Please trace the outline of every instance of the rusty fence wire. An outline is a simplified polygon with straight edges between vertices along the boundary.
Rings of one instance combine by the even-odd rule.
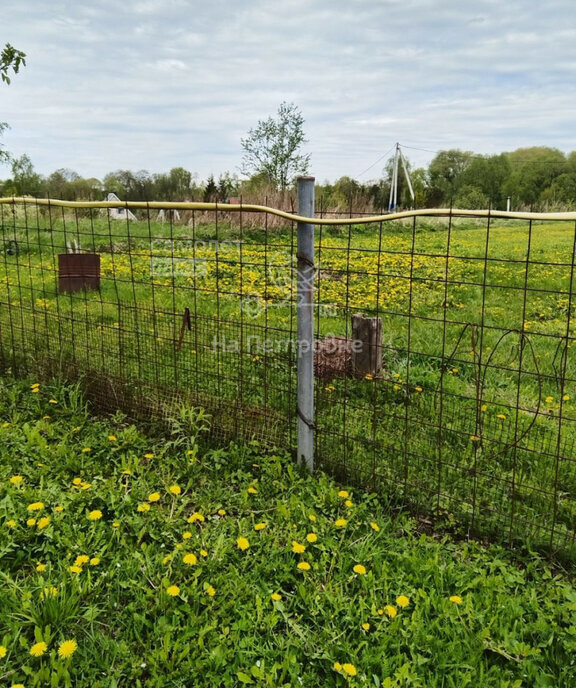
[[[576,555],[576,350],[573,314],[576,221],[574,217],[442,210],[380,218],[316,218],[314,269],[314,444],[316,463],[341,479],[380,493],[394,509],[410,509],[423,530],[449,529],[458,534],[531,547],[574,562]],[[101,410],[121,410],[133,418],[158,422],[176,416],[181,403],[204,407],[210,415],[213,442],[258,441],[264,446],[295,450],[297,418],[297,223],[294,215],[261,208],[204,204],[124,204],[120,207],[10,199],[0,199],[0,356],[5,369],[82,381],[89,397]],[[354,352],[357,319],[376,325],[376,363],[359,371]]]

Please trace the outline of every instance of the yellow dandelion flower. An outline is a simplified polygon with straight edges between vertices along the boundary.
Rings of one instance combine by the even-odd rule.
[[[189,531],[185,531],[182,536],[184,540],[189,539],[192,537],[192,533]]]
[[[403,608],[407,607],[410,603],[410,601],[408,597],[403,595],[401,595],[397,597],[396,602],[399,607]]]
[[[97,566],[100,562],[101,561],[99,557],[92,557],[89,562],[91,566]]]
[[[168,491],[172,494],[176,496],[180,495],[182,491],[180,486],[176,484],[172,484],[168,489]]]
[[[206,594],[210,596],[210,597],[214,597],[216,591],[212,585],[208,585],[205,590]]]
[[[344,503],[346,507],[351,508],[353,506],[353,502],[352,501],[348,499],[347,501],[346,499]]]
[[[51,404],[57,404],[58,402],[58,401],[54,399],[50,399],[49,402]]]
[[[390,605],[386,605],[385,610],[385,611],[389,618],[393,619],[397,614],[397,610],[394,606]]]
[[[261,522],[254,525],[254,530],[259,531],[265,529],[267,524],[265,522]]]
[[[306,561],[302,561],[298,563],[297,568],[300,570],[307,571],[311,569],[311,565],[307,562]]]
[[[297,542],[298,541],[292,541],[292,551],[295,553],[302,553],[306,550],[306,546]]]
[[[505,415],[500,413],[501,414],[497,414],[497,418],[501,419],[505,419],[506,417]]]
[[[317,518],[314,514],[309,514],[308,518],[309,518],[310,521],[314,522],[318,519]]]
[[[36,566],[36,571],[41,572],[45,571],[47,567],[46,566],[45,564],[38,562]]]
[[[21,485],[23,482],[23,477],[20,475],[15,475],[11,477],[9,481],[14,485]]]
[[[80,486],[81,485],[83,481],[82,478],[78,477],[77,477],[73,479],[72,484],[76,486]]]
[[[453,595],[448,599],[452,602],[456,604],[461,604],[462,602],[462,598],[458,595]]]
[[[183,563],[189,565],[194,565],[197,563],[197,559],[196,555],[192,553],[189,553],[184,555],[183,559]]]
[[[26,520],[27,526],[32,527],[36,525],[36,519],[34,518],[30,518]]]
[[[566,394],[565,395],[564,394],[562,398],[565,402],[566,401],[570,400],[570,395]]]
[[[100,520],[102,517],[102,511],[101,511],[97,509],[90,511],[88,515],[89,520],[94,521]]]
[[[370,525],[373,530],[377,532],[381,531],[379,525],[375,522],[370,522]]]
[[[11,519],[7,521],[6,522],[6,526],[10,528],[15,528],[17,525],[16,521],[15,521]]]
[[[552,396],[548,396],[545,398],[545,402],[549,404],[552,403],[553,403],[554,400]]]
[[[169,554],[165,556],[162,561],[163,565],[164,565],[168,564],[171,560],[172,559],[172,555]]]
[[[149,494],[147,498],[149,502],[156,502],[160,500],[160,495],[158,492],[154,492],[150,494]]]
[[[340,518],[336,520],[334,525],[337,527],[345,527],[347,524],[347,520],[342,518]]]
[[[342,668],[345,673],[350,676],[354,676],[357,674],[357,670],[355,666],[350,663],[346,663],[342,665]]]
[[[54,510],[57,512],[62,512],[64,509],[65,508],[61,505],[59,505],[54,508]]]
[[[180,588],[176,585],[171,585],[166,589],[166,593],[170,596],[174,597],[179,595],[180,591]]]
[[[253,494],[257,494],[257,489],[253,487],[249,487],[247,491],[248,493]]]
[[[365,575],[366,573],[366,567],[361,564],[356,564],[353,568],[353,570],[356,574],[361,575]]]
[[[341,490],[338,492],[338,496],[342,498],[347,499],[349,496],[349,492],[345,490]]]
[[[226,514],[226,510],[224,509],[219,509],[217,513],[221,516],[225,516]]]
[[[250,547],[250,544],[247,538],[243,537],[239,537],[237,540],[237,544],[238,548],[244,551]]]
[[[91,448],[89,447],[85,447],[81,450],[83,454],[84,453],[87,453],[91,451]]]
[[[309,543],[313,543],[317,542],[318,538],[316,534],[312,532],[306,535],[306,539]]]
[[[205,521],[205,517],[200,513],[199,512],[195,512],[190,516],[188,517],[187,522],[189,523],[193,523],[197,521],[199,522],[203,522]]]
[[[1,645],[0,646],[0,659],[3,659],[7,654],[7,649],[5,646]]]
[[[144,453],[144,458],[149,459],[153,459],[155,455],[152,453],[146,453],[145,455]]]
[[[366,622],[362,624],[362,628],[366,631],[368,631],[370,628],[370,623]]]
[[[75,565],[78,566],[82,566],[89,561],[89,556],[85,555],[78,555],[75,560]]]
[[[43,517],[39,519],[38,518],[37,525],[38,529],[41,530],[46,527],[50,524],[50,517]]]
[[[150,511],[150,505],[146,503],[142,503],[138,505],[137,510],[139,512],[146,512]]]
[[[200,554],[202,557],[206,557],[208,556],[208,552],[206,550],[202,549],[200,550]]]
[[[381,617],[384,613],[384,609],[380,608],[377,611],[377,612]]]
[[[282,596],[280,594],[276,593],[272,593],[271,595],[271,599],[274,601],[278,601],[282,600]]]
[[[38,642],[30,648],[29,654],[34,657],[40,657],[45,654],[48,648],[46,642]]]
[[[30,504],[29,504],[27,508],[28,511],[38,511],[43,509],[44,507],[44,503],[42,502],[35,502]]]
[[[483,404],[482,406],[481,404],[481,410],[482,412],[486,412],[488,407],[487,404]]]
[[[108,438],[108,440],[112,442],[116,442],[117,441],[117,437],[114,435],[109,435]]]
[[[75,639],[66,640],[61,643],[58,649],[58,654],[61,658],[66,659],[72,656],[77,649],[77,643]]]
[[[86,490],[90,488],[91,487],[91,483],[85,482],[83,481],[80,486],[82,490]]]
[[[55,597],[58,595],[58,591],[56,587],[52,586],[50,587],[46,587],[41,594],[41,599],[43,599],[49,597]]]
[[[71,566],[69,566],[69,571],[73,573],[79,574],[82,572],[82,568],[81,566],[73,565]]]
[[[342,670],[342,666],[339,662],[335,662],[333,666],[334,670],[339,672]]]
[[[114,521],[112,524],[113,529],[114,528],[118,528],[120,527],[120,523],[118,521]]]

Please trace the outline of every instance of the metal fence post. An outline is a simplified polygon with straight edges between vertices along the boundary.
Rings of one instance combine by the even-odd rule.
[[[304,462],[310,473],[314,470],[314,320],[313,316],[314,298],[314,224],[299,222],[297,241],[297,357],[297,461],[299,465]],[[303,217],[314,218],[314,177],[302,176],[298,178],[298,214]]]

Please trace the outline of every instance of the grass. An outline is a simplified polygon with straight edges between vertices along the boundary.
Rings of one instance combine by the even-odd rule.
[[[511,543],[520,542],[573,560],[575,553],[576,502],[575,423],[576,382],[572,318],[573,227],[565,223],[529,225],[518,221],[490,225],[472,221],[451,224],[419,220],[415,227],[399,225],[317,229],[317,337],[350,335],[350,315],[358,311],[383,318],[385,371],[373,379],[318,380],[316,384],[317,457],[321,465],[341,478],[375,489],[394,506],[407,506],[462,534],[482,535]],[[233,435],[282,447],[294,446],[296,336],[293,231],[280,229],[268,233],[224,219],[215,225],[173,226],[142,222],[112,225],[100,218],[4,217],[4,242],[17,241],[19,252],[4,253],[0,286],[0,341],[4,362],[37,372],[59,370],[90,379],[98,401],[124,400],[124,411],[145,404],[147,413],[170,415],[176,397],[207,408],[215,419],[211,429],[227,442]],[[56,256],[71,238],[102,256],[102,291],[58,295]],[[191,330],[186,329],[185,308],[191,309]],[[151,411],[148,398],[161,400]]]
[[[322,472],[312,478],[299,472],[287,455],[263,452],[257,443],[216,450],[200,450],[198,440],[208,419],[183,408],[167,437],[145,435],[119,414],[106,420],[90,417],[78,387],[4,379],[0,381],[0,571],[0,681],[2,685],[99,687],[254,686],[380,686],[539,688],[571,685],[576,653],[576,591],[573,581],[535,555],[418,533],[418,522],[403,514],[392,520],[378,496],[335,482]]]

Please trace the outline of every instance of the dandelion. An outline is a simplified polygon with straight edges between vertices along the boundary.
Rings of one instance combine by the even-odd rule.
[[[28,511],[38,511],[43,509],[44,507],[44,503],[42,502],[35,502],[30,504],[29,504],[27,508]]]
[[[205,590],[206,594],[210,596],[210,597],[214,597],[216,591],[212,585],[208,585]]]
[[[267,524],[265,522],[261,522],[254,525],[254,530],[259,531],[265,529]]]
[[[350,496],[349,495],[348,491],[344,490],[340,490],[338,493],[338,496],[342,498],[346,499]]]
[[[486,404],[483,404],[481,407],[481,411],[484,412],[486,412],[488,407]]]
[[[150,494],[149,494],[147,498],[149,502],[156,502],[160,500],[160,495],[158,492],[154,492]]]
[[[459,605],[460,604],[462,603],[462,598],[458,595],[453,595],[448,599],[452,602]]]
[[[58,402],[58,401],[54,399],[50,399],[49,402],[51,404],[57,404]]]
[[[183,563],[189,565],[194,565],[197,563],[197,559],[196,555],[192,553],[189,553],[184,555],[183,559]]]
[[[272,593],[271,595],[271,599],[274,601],[280,601],[282,600],[282,596],[280,594],[276,593]]]
[[[237,540],[237,547],[243,551],[249,548],[250,544],[247,538],[243,537],[239,537]]]
[[[89,562],[91,566],[97,566],[100,562],[101,561],[99,557],[92,557]]]
[[[507,417],[503,414],[497,414],[497,418],[501,419],[505,419]]]
[[[257,489],[253,487],[249,487],[247,491],[248,493],[253,494],[257,494]]]
[[[36,571],[39,572],[44,572],[46,569],[47,568],[45,564],[38,562],[36,567]]]
[[[23,482],[23,477],[20,475],[15,475],[10,478],[10,483],[17,486],[22,484]]]
[[[34,518],[30,518],[26,520],[27,526],[32,527],[36,525],[36,519]]]
[[[10,528],[15,528],[17,525],[16,521],[15,521],[11,519],[11,520],[6,521],[6,526]]]
[[[314,522],[318,519],[317,518],[314,514],[309,514],[308,518],[309,518],[310,521]]]
[[[190,516],[188,517],[187,522],[189,523],[193,523],[197,521],[199,522],[203,522],[205,521],[205,517],[200,513],[199,512],[195,512]]]
[[[403,595],[401,595],[397,597],[396,602],[399,607],[403,608],[407,607],[410,603],[410,602],[409,598]]]
[[[87,453],[91,451],[91,448],[89,447],[85,447],[81,450],[83,454],[84,453]]]
[[[108,438],[108,440],[112,442],[116,442],[117,441],[117,437],[114,435],[109,435]]]
[[[39,530],[41,530],[46,527],[50,524],[50,517],[41,517],[37,522],[37,526]]]
[[[342,518],[340,518],[335,521],[335,526],[338,527],[345,527],[347,524],[347,520]]]
[[[554,400],[552,396],[548,396],[545,398],[545,402],[549,404],[553,403]]]
[[[302,553],[306,550],[306,546],[297,542],[298,541],[292,541],[292,551],[295,553]]]
[[[170,493],[176,496],[180,495],[182,491],[180,486],[176,484],[172,485],[168,488],[168,489]]]
[[[149,459],[153,459],[155,455],[152,453],[146,453],[144,456],[144,458]]]
[[[46,642],[38,642],[30,648],[29,654],[34,657],[41,657],[46,652],[48,648]]]
[[[192,533],[189,531],[185,531],[182,536],[184,540],[189,539],[192,537]]]
[[[368,631],[370,628],[370,623],[366,622],[362,624],[362,628],[366,631]]]
[[[370,522],[370,525],[373,530],[377,532],[381,531],[379,525],[375,522]]]
[[[347,508],[351,508],[353,505],[353,504],[352,500],[347,499],[344,503]]]
[[[357,670],[355,666],[350,663],[346,663],[342,665],[342,668],[345,673],[350,676],[354,676],[357,674]]]
[[[61,643],[58,649],[58,654],[61,658],[65,659],[69,658],[73,655],[77,648],[77,643],[75,639],[66,640]]]
[[[150,505],[146,503],[142,503],[138,505],[137,510],[139,512],[146,512],[150,511]]]
[[[305,561],[302,561],[298,563],[297,568],[300,570],[307,571],[311,569],[311,567],[309,563]]]
[[[114,521],[112,524],[113,529],[114,528],[118,528],[120,527],[120,523],[118,521]]]
[[[206,550],[202,549],[200,550],[200,554],[202,557],[206,557],[208,556],[208,552]]]
[[[334,670],[339,672],[342,670],[342,666],[339,662],[335,662],[333,666]]]
[[[563,400],[564,401],[569,401],[571,397],[569,396],[571,395],[566,394],[565,395],[564,394],[562,398]]]
[[[219,509],[217,513],[221,516],[225,516],[226,514],[226,510],[224,509]]]
[[[75,561],[75,565],[78,566],[82,566],[89,561],[89,557],[86,555],[80,555],[76,557]]]
[[[307,534],[306,539],[309,543],[313,543],[317,542],[318,538],[316,534],[312,532]]]
[[[41,594],[41,599],[44,599],[48,597],[55,597],[58,595],[58,591],[56,587],[52,586],[50,587],[45,587],[43,592]]]
[[[394,606],[390,605],[386,605],[384,610],[390,619],[394,619],[397,614],[397,610]]]
[[[89,520],[94,521],[100,520],[102,517],[102,511],[101,511],[97,509],[90,511],[88,515]]]
[[[62,512],[64,509],[64,507],[60,505],[59,505],[54,508],[54,510],[57,512]]]
[[[356,564],[353,568],[353,570],[356,574],[361,575],[365,575],[366,573],[366,567],[361,564]]]
[[[2,659],[6,656],[7,652],[7,648],[5,646],[1,645],[0,646],[0,659]]]
[[[165,556],[162,561],[163,565],[164,565],[168,564],[171,560],[172,559],[172,555],[169,554]]]
[[[83,481],[82,478],[78,477],[77,477],[73,479],[72,484],[75,486],[79,486],[81,485]]]
[[[179,595],[180,591],[180,588],[176,585],[171,585],[166,589],[166,593],[170,596],[174,597]]]

